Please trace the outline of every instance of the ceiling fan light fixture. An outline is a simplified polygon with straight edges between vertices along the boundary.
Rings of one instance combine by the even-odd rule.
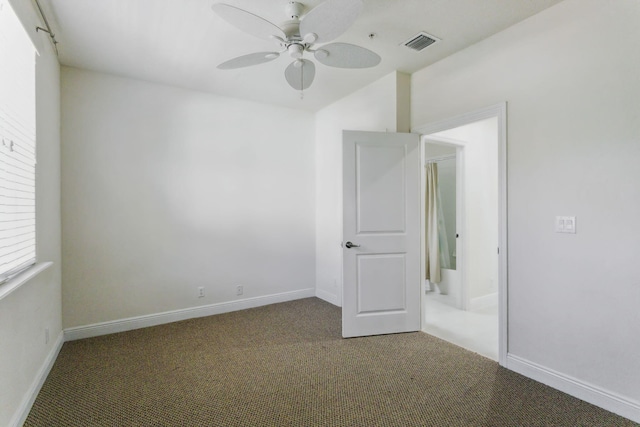
[[[292,43],[294,44],[290,44],[287,48],[289,55],[293,58],[298,59],[302,57],[303,56],[304,48],[302,45],[297,43]]]

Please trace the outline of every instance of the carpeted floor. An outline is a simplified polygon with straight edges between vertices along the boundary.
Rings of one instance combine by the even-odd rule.
[[[340,334],[340,309],[318,299],[312,298],[105,336],[65,343],[26,421],[26,426],[379,426],[638,426],[633,423],[606,411],[499,367],[495,362],[423,333],[398,334],[344,340]]]

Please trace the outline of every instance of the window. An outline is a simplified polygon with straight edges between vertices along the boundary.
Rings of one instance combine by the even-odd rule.
[[[35,211],[35,58],[36,51],[28,35],[7,0],[0,0],[0,203],[0,283],[35,263],[36,248]]]

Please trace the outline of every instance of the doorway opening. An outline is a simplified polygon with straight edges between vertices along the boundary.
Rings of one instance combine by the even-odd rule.
[[[421,142],[423,169],[423,255],[422,330],[504,364],[507,350],[506,317],[506,103],[418,128],[412,131],[422,134]]]
[[[463,310],[466,304],[463,292],[462,269],[464,257],[460,234],[464,221],[464,143],[434,136],[427,136],[422,139],[425,168],[423,182],[425,189],[424,215],[425,219],[424,237],[425,243],[423,252],[427,270],[424,279],[425,291],[431,296],[444,304]]]

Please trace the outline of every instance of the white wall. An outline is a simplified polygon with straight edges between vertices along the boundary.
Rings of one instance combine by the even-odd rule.
[[[498,256],[497,252],[498,242],[498,127],[497,118],[490,118],[434,134],[434,135],[464,142],[464,201],[465,211],[461,242],[464,246],[464,267],[467,295],[469,301],[498,292]]]
[[[342,130],[348,130],[404,132],[409,131],[407,122],[409,103],[409,75],[394,72],[323,109],[316,113],[315,141],[316,173],[316,292],[319,297],[337,305],[341,305],[342,285],[342,250],[341,245],[342,236]]]
[[[65,328],[206,305],[303,290],[313,291],[315,283],[315,261],[314,116],[307,113],[64,67],[62,71],[63,301]],[[197,287],[205,287],[205,298],[197,298]],[[236,285],[244,285],[244,295],[236,296]]]
[[[41,41],[33,29],[39,24],[28,2],[12,2],[21,19],[35,40],[42,42],[35,45],[40,51],[36,64],[36,111],[37,121],[36,130],[37,150],[36,197],[37,259],[42,262],[54,262],[52,266],[0,300],[0,425],[8,426],[20,424],[30,407],[32,392],[36,391],[47,368],[47,360],[54,357],[62,340],[60,225],[60,202],[59,67],[56,56],[45,37]],[[45,329],[49,329],[49,343],[45,342]]]
[[[412,126],[416,127],[507,100],[508,104],[508,241],[509,245],[508,320],[508,365],[612,409],[640,422],[640,310],[640,270],[636,267],[640,250],[640,105],[640,43],[640,3],[635,0],[604,2],[597,0],[567,0],[523,22],[413,75],[412,82]],[[555,215],[577,215],[577,235],[553,233]]]

